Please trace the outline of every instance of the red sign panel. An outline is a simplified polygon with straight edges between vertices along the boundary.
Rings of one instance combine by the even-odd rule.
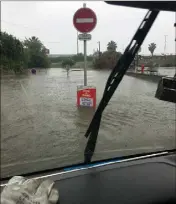
[[[88,33],[92,31],[95,27],[97,22],[97,18],[95,13],[94,12],[94,11],[89,8],[80,8],[79,11],[78,9],[74,15],[73,19],[73,23],[75,27],[79,32],[84,33]]]
[[[77,90],[77,105],[78,107],[82,106],[87,107],[91,107],[96,108],[96,89],[95,87],[91,87],[79,86]]]

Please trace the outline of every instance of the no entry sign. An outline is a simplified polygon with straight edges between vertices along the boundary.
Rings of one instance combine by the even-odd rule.
[[[83,8],[78,9],[76,12],[73,17],[73,22],[75,29],[81,33],[78,36],[77,34],[77,39],[82,40],[83,40],[84,46],[84,87],[87,87],[87,41],[90,40],[91,40],[91,34],[88,32],[91,32],[95,27],[97,22],[97,18],[95,13],[94,12],[94,11],[89,8],[86,7],[86,3],[84,3],[83,6]],[[91,89],[83,88],[83,90],[78,90],[77,95],[77,103],[78,107],[80,106],[84,106],[95,107],[95,103],[96,99],[94,96],[95,95],[94,92],[96,92],[96,88],[95,91]],[[91,92],[88,94],[86,93]],[[78,47],[78,42],[77,45]]]
[[[79,32],[84,33],[88,33],[92,31],[95,27],[97,22],[97,18],[95,13],[94,12],[94,11],[89,8],[81,8],[79,9],[78,9],[74,15],[73,19],[73,23],[75,27]]]

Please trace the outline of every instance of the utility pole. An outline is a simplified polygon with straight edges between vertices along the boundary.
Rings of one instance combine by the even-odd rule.
[[[98,47],[99,57],[100,59],[100,41],[97,42],[99,46],[98,45],[99,49]]]
[[[77,56],[79,53],[79,43],[78,34],[78,30],[77,32]]]
[[[166,56],[166,49],[167,39],[167,35],[164,35],[165,38],[164,43],[164,53]]]

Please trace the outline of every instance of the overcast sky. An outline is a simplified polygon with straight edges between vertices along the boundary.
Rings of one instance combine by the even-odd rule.
[[[37,36],[50,51],[51,54],[73,54],[77,52],[76,43],[76,37],[77,33],[73,25],[73,16],[77,9],[83,6],[83,2],[79,1],[75,2],[63,1],[65,2],[57,1],[49,2],[45,1],[17,2],[10,1],[6,2],[2,2],[1,11],[1,29],[13,35],[22,40],[26,37]],[[92,54],[94,49],[98,48],[97,40],[101,42],[101,49],[102,51],[106,50],[107,43],[111,40],[117,42],[118,47],[117,51],[123,51],[123,50],[129,42],[144,16],[147,10],[122,7],[120,7],[109,5],[102,1],[87,1],[87,6],[94,10],[97,16],[97,26],[92,32],[92,40],[88,42],[88,53]],[[149,54],[148,48],[148,44],[154,41],[157,45],[155,53],[164,53],[164,47],[165,35],[167,35],[166,53],[174,53],[174,40],[175,36],[174,25],[175,16],[174,12],[161,12],[149,33],[142,47],[142,54]],[[79,51],[83,53],[83,43],[79,41]],[[51,43],[56,42],[58,43]]]

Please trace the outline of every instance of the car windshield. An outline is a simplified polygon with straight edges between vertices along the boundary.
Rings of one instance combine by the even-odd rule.
[[[68,166],[84,162],[84,152],[88,140],[85,135],[103,95],[107,80],[114,67],[124,52],[132,37],[135,33],[140,23],[146,14],[148,10],[113,6],[100,1],[82,3],[78,2],[37,2],[1,2],[1,116],[1,177],[3,178],[45,170]],[[174,28],[175,14],[168,12],[160,12],[155,22],[136,55],[124,77],[108,104],[102,115],[97,141],[95,151],[91,161],[97,161],[112,158],[175,149],[175,104],[157,99],[155,95],[158,83],[162,76],[175,76],[175,32]],[[83,16],[76,10],[85,8]],[[94,124],[100,122],[96,117]],[[99,126],[94,126],[94,131]]]

